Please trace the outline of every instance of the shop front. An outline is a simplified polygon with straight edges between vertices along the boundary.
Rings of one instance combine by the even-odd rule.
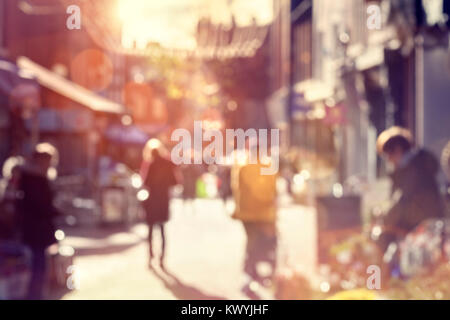
[[[2,142],[0,149],[0,164],[8,157],[14,155],[26,155],[31,149],[32,145],[37,142],[39,134],[35,116],[41,105],[41,91],[39,86],[32,76],[12,62],[7,60],[0,60],[0,112],[1,116],[0,123],[1,138]],[[27,129],[25,125],[26,120],[33,124]]]

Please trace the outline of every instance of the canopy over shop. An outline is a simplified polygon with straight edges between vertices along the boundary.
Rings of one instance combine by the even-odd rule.
[[[105,98],[43,67],[24,57],[20,57],[17,61],[18,66],[35,77],[37,81],[43,88],[43,103],[45,104],[38,113],[37,122],[40,129],[40,139],[53,143],[59,149],[61,157],[59,170],[61,174],[66,175],[85,173],[90,177],[95,173],[96,159],[98,155],[98,144],[100,137],[107,128],[110,122],[119,122],[121,117],[125,115],[125,108],[121,105]]]

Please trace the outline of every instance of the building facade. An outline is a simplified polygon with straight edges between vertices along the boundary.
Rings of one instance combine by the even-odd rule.
[[[418,144],[433,150],[438,157],[450,135],[444,124],[436,126],[449,109],[444,106],[450,83],[448,79],[448,11],[450,6],[446,1],[358,0],[291,0],[289,18],[278,15],[273,27],[274,39],[289,39],[289,56],[284,51],[283,40],[277,40],[272,49],[272,56],[274,72],[272,92],[268,105],[272,118],[289,126],[289,150],[296,150],[302,160],[298,164],[298,171],[307,170],[314,176],[322,176],[320,166],[329,167],[330,181],[346,184],[350,181],[372,182],[385,171],[383,163],[376,155],[375,144],[377,135],[386,128],[397,124],[412,130]],[[284,2],[276,0],[276,7],[282,7]],[[287,84],[280,79],[289,79]]]

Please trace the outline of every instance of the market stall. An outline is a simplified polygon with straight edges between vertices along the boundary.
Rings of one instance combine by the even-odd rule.
[[[399,299],[428,300],[450,300],[450,233],[450,219],[430,219],[423,222],[401,240],[394,244],[384,253],[379,250],[373,237],[373,233],[354,229],[352,233],[347,229],[344,237],[323,249],[326,254],[327,262],[320,265],[318,278],[313,281],[300,273],[294,272],[285,272],[278,275],[275,280],[275,296],[279,299],[322,299],[345,300],[395,300]]]

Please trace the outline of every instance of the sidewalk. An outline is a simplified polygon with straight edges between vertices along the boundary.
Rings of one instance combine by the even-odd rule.
[[[77,230],[69,231],[65,243],[76,248],[76,271],[80,289],[64,295],[63,299],[246,299],[241,290],[243,277],[242,268],[246,240],[243,228],[240,222],[232,219],[224,209],[223,203],[218,200],[197,200],[196,213],[183,209],[183,203],[179,200],[174,200],[171,205],[172,218],[167,225],[166,234],[167,239],[166,274],[157,268],[153,271],[148,270],[147,227],[143,224],[139,224],[129,229],[109,234],[108,229]],[[313,209],[290,205],[280,209],[278,226],[280,235],[279,239],[278,262],[279,268],[290,267],[300,270],[308,275],[313,274],[315,263],[315,215]],[[160,248],[159,232],[155,231],[156,247]]]

